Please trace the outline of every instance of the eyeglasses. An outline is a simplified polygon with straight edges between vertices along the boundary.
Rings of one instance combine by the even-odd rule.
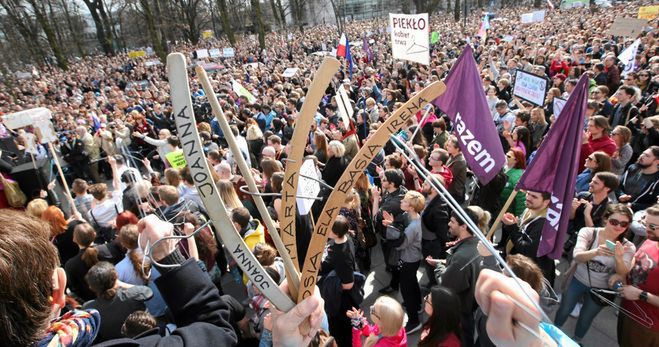
[[[379,319],[380,319],[380,317],[375,311],[375,305],[371,305],[369,310],[372,315]]]
[[[645,224],[646,228],[650,230],[650,231],[654,231],[658,229],[659,227],[659,225],[657,225],[652,223],[648,223],[646,222]]]
[[[607,220],[611,225],[615,227],[620,226],[624,228],[626,228],[628,225],[629,227],[630,222],[624,221],[619,221],[615,219],[611,218]]]
[[[591,94],[599,94],[602,92],[598,91],[592,91]]]

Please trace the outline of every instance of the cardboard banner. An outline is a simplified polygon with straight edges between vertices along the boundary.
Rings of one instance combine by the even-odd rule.
[[[174,169],[179,169],[183,168],[187,165],[184,154],[182,150],[178,150],[178,151],[167,153],[165,156],[167,160]]]
[[[317,222],[308,248],[300,281],[300,286],[297,303],[312,294],[317,280],[317,274],[320,267],[323,251],[328,237],[328,233],[340,209],[344,205],[347,194],[354,186],[357,179],[362,175],[369,164],[389,140],[391,134],[398,132],[406,123],[410,119],[415,116],[418,111],[445,92],[446,88],[443,82],[438,81],[431,84],[418,93],[399,108],[387,119],[361,148],[340,177],[325,205],[324,209]]]
[[[638,19],[641,19],[652,20],[658,16],[659,12],[659,5],[655,5],[651,6],[647,6],[639,7],[638,15]]]
[[[282,292],[255,257],[233,225],[230,219],[225,205],[213,180],[209,166],[204,154],[195,121],[188,79],[185,56],[180,53],[171,53],[167,59],[167,67],[169,80],[171,87],[171,95],[175,122],[186,159],[188,163],[193,180],[210,218],[225,244],[227,250],[246,275],[250,278],[255,286],[279,309],[283,311],[288,311],[294,307],[292,300]]]
[[[143,50],[140,50],[136,51],[132,51],[128,52],[128,57],[131,58],[137,58],[144,57],[146,56],[146,52]]]
[[[414,15],[400,14],[393,14],[389,13],[389,24],[391,31],[392,52],[395,59],[401,59],[428,65],[430,60],[429,51],[429,32],[428,13]]]
[[[648,19],[626,18],[617,18],[614,22],[610,28],[607,33],[610,35],[627,37],[636,38],[648,25]]]
[[[531,103],[538,106],[543,106],[547,90],[547,85],[548,81],[543,77],[526,72],[522,70],[517,70],[513,91],[513,95],[518,97]]]
[[[321,178],[318,174],[313,159],[307,159],[301,167],[299,173],[300,175],[298,185],[296,202],[300,215],[308,215],[313,205],[316,200],[311,198],[317,197],[320,192],[320,183],[318,182]],[[308,197],[310,198],[301,198],[298,196]],[[308,177],[312,177],[314,179],[306,178]]]

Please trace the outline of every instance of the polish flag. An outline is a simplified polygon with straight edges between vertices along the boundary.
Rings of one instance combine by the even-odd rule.
[[[337,48],[336,55],[338,57],[346,57],[347,47],[348,43],[346,35],[343,33],[340,39],[339,44]]]

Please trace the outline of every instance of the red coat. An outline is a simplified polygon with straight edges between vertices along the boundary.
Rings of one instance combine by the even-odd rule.
[[[556,61],[558,60],[554,60],[551,62],[550,69],[550,76],[554,77],[553,76],[559,73],[563,73],[566,77],[568,75],[570,68],[567,62],[563,60],[560,62]]]
[[[605,135],[597,139],[593,139],[591,136],[586,144],[582,144],[580,159],[580,164],[583,168],[585,165],[585,161],[588,156],[594,152],[598,151],[602,151],[611,156],[617,151],[617,146],[612,138],[607,135]]]

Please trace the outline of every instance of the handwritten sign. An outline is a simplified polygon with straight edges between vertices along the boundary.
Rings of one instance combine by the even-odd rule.
[[[209,53],[207,49],[200,49],[195,51],[197,59],[203,59],[209,57]]]
[[[391,34],[392,50],[394,58],[420,63],[425,65],[429,65],[429,32],[428,13],[414,15],[400,14],[393,14],[389,13],[389,26],[391,29]]]
[[[608,32],[609,35],[628,37],[634,38],[639,35],[648,24],[648,19],[626,18],[617,18],[612,25]]]
[[[230,47],[225,47],[227,48],[223,48],[223,57],[227,58],[231,58],[235,56],[235,52],[234,48]]]
[[[317,197],[320,192],[320,184],[316,181],[306,177],[311,177],[317,180],[320,180],[313,159],[307,159],[301,167],[299,172],[300,176],[298,182],[297,196],[300,196],[313,198]],[[315,199],[300,198],[296,198],[297,207],[301,215],[307,215],[310,211],[315,200]]]
[[[513,91],[513,95],[530,102],[538,106],[543,106],[547,89],[547,80],[544,78],[521,70],[517,70],[515,82]]]
[[[183,168],[187,165],[186,160],[184,154],[182,150],[178,150],[178,151],[167,153],[165,156],[167,160],[174,169],[178,169]]]
[[[641,19],[652,20],[658,16],[659,12],[659,5],[655,5],[651,6],[647,6],[639,7],[638,15],[638,19]]]
[[[208,50],[210,58],[217,58],[222,56],[220,49],[216,48],[213,48]]]
[[[298,69],[299,68],[288,68],[283,72],[282,77],[288,78],[292,77],[297,73]]]
[[[520,22],[523,24],[528,24],[533,23],[533,13],[524,13],[526,14],[522,14],[520,18]]]

